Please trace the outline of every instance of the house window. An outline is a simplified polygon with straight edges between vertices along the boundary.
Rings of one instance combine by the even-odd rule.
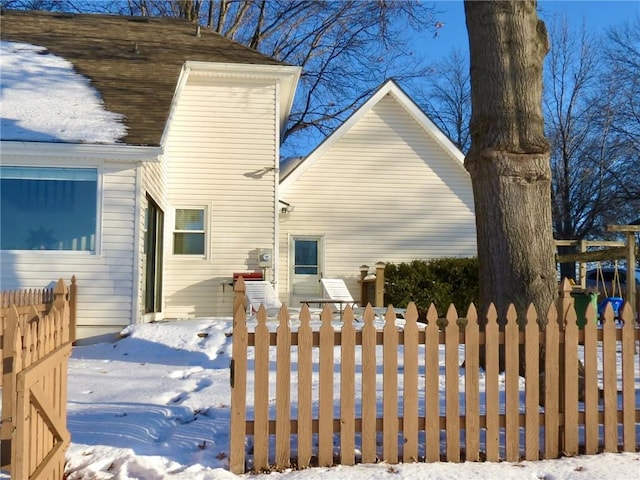
[[[0,166],[0,250],[53,250],[86,251],[94,252],[96,248],[98,179],[97,168],[55,168]]]
[[[198,208],[196,209],[176,209],[175,219],[174,242],[173,253],[177,255],[205,255],[205,208]]]

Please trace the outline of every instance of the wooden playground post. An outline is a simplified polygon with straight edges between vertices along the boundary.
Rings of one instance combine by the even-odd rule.
[[[579,275],[580,285],[583,290],[586,289],[586,282],[587,266],[586,262],[580,262],[579,269],[580,267]],[[579,241],[579,249],[580,253],[585,253],[587,250],[587,241],[583,239]]]
[[[607,225],[607,231],[616,232],[622,232],[626,233],[626,250],[627,272],[627,277],[626,300],[632,308],[632,318],[637,319],[636,289],[635,274],[635,263],[636,265],[635,251],[636,247],[635,234],[640,232],[640,225]]]
[[[380,261],[375,264],[376,270],[375,296],[375,307],[384,307],[384,285],[385,277],[384,279],[385,262]]]
[[[360,304],[365,305],[368,301],[368,286],[365,280],[368,274],[369,266],[364,264],[359,267],[360,271],[360,290],[361,288],[360,297]]]

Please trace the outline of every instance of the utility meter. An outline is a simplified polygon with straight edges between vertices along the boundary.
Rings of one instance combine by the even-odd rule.
[[[272,268],[273,260],[273,252],[271,248],[260,248],[258,252],[259,258],[259,267],[264,268]]]

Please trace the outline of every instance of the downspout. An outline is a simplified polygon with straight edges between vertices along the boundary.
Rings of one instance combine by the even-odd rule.
[[[142,285],[141,270],[141,250],[143,247],[144,239],[141,238],[141,228],[142,204],[141,200],[142,194],[142,180],[143,162],[137,164],[135,171],[135,187],[134,222],[134,237],[137,241],[133,253],[133,272],[134,284],[132,290],[132,317],[129,324],[137,324],[142,322],[142,314],[140,302]]]
[[[280,118],[280,80],[275,83],[275,111],[274,134],[275,145],[274,152],[275,152],[274,159],[274,203],[273,207],[274,215],[274,228],[273,251],[273,278],[274,288],[278,296],[280,296],[279,287],[279,200],[279,175],[280,171],[279,167],[280,159],[280,128],[278,119]]]

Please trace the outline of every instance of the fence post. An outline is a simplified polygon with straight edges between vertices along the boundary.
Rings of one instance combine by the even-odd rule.
[[[633,312],[629,303],[622,307],[622,319],[623,323],[621,348],[622,352],[622,377],[623,419],[622,421],[623,427],[622,437],[623,451],[634,452],[636,443],[635,438],[635,404],[634,399],[635,395],[634,360],[635,347],[636,343],[634,338],[636,331]]]
[[[558,316],[557,320],[559,325],[560,338],[564,338],[568,313],[571,308],[575,308],[574,304],[574,300],[571,295],[572,287],[568,279],[564,278],[561,282],[559,288],[559,293],[557,306]],[[565,432],[564,415],[566,411],[565,392],[564,386],[566,381],[565,362],[565,349],[564,342],[562,346],[559,350],[558,375],[559,373],[559,395],[558,402],[560,415],[558,416],[563,419],[559,427],[559,448],[562,452],[565,447]]]
[[[77,301],[78,291],[77,280],[74,274],[71,279],[71,284],[69,288],[69,314],[70,318],[69,331],[69,338],[72,343],[75,343],[76,339],[77,313]]]
[[[365,281],[365,279],[368,274],[369,266],[364,264],[359,267],[360,271],[360,304],[366,306],[367,303],[369,303],[368,294],[368,287]]]
[[[229,468],[233,474],[245,474],[245,448],[246,426],[246,400],[247,378],[247,357],[248,335],[246,321],[245,296],[245,290],[244,279],[239,277],[234,288],[234,301],[232,347],[232,357],[230,367],[231,399]]]
[[[375,297],[375,303],[376,307],[384,307],[384,285],[385,277],[384,279],[385,262],[378,262],[375,264],[376,270]]]
[[[52,307],[56,309],[60,312],[65,312],[65,305],[67,301],[66,296],[67,292],[67,288],[65,283],[63,279],[59,279],[55,286],[53,290],[54,299]],[[63,322],[66,324],[61,326],[66,332],[60,340],[61,344],[71,340],[71,320],[63,317]]]
[[[635,282],[633,281],[634,277],[634,267],[636,264],[636,253],[635,255],[636,244],[635,239],[636,231],[626,231],[627,255],[627,285],[626,289],[627,301],[632,309],[632,320],[637,320],[638,311],[636,307],[636,302],[637,288]]]
[[[558,320],[560,323],[560,325],[564,325],[565,318],[568,311],[574,304],[574,300],[571,295],[572,287],[570,283],[566,277],[560,283],[559,287],[558,306]]]
[[[334,355],[334,332],[332,324],[333,314],[328,305],[325,305],[320,316],[321,324],[319,332],[319,348],[318,405],[318,466],[324,467],[333,465],[333,399]]]
[[[5,321],[5,329],[3,333],[3,353],[2,414],[2,421],[0,431],[0,467],[8,470],[12,465],[12,440],[14,435],[16,399],[15,397],[17,368],[20,357],[17,353],[16,341],[19,334],[18,323],[19,325],[19,315],[16,306],[12,305],[9,309]]]
[[[240,277],[238,277],[234,286],[234,296],[232,316],[234,317],[239,307],[242,306],[246,310],[247,301],[246,298],[246,288],[244,279],[241,275]]]

